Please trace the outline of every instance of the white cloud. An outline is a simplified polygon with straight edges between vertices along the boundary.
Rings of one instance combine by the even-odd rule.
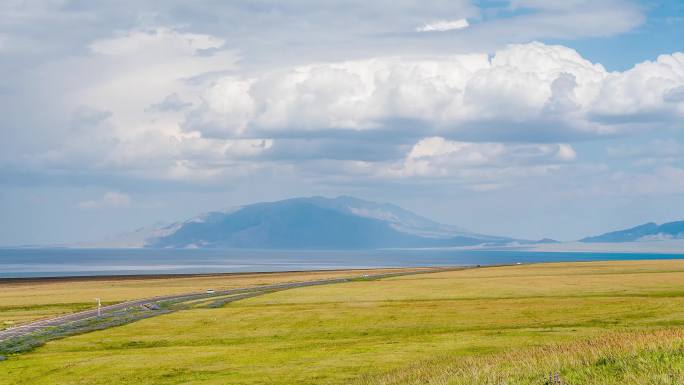
[[[592,112],[608,117],[618,119],[622,116],[632,117],[634,115],[655,113],[661,117],[666,117],[671,113],[681,116],[684,111],[684,101],[673,97],[684,84],[684,53],[678,52],[670,55],[661,55],[654,61],[647,61],[636,65],[631,69],[622,73],[616,72],[610,73],[604,80],[599,94],[595,100],[595,106]]]
[[[548,173],[576,158],[575,151],[567,142],[578,136],[600,136],[639,128],[639,124],[626,124],[617,117],[657,113],[658,120],[648,127],[672,127],[684,113],[684,101],[676,97],[684,85],[683,54],[663,55],[653,62],[644,62],[625,72],[609,72],[566,47],[535,43],[512,45],[491,55],[481,54],[416,57],[386,57],[330,63],[322,63],[240,74],[236,53],[222,49],[224,42],[210,35],[190,34],[167,28],[123,32],[90,44],[89,54],[39,68],[37,79],[58,78],[57,74],[74,73],[55,83],[54,90],[40,96],[54,101],[54,114],[69,112],[63,116],[63,141],[39,153],[27,153],[10,160],[35,169],[62,171],[72,169],[152,179],[216,181],[284,167],[316,174],[316,166],[307,160],[326,159],[326,167],[337,161],[340,168],[377,177],[459,177],[476,180],[483,189],[496,185],[497,178]],[[390,138],[367,157],[359,150],[366,139]],[[554,144],[523,143],[541,139]],[[402,154],[410,154],[397,163]]]
[[[185,33],[169,28],[127,31],[89,44],[89,54],[42,66],[37,72],[38,79],[58,78],[57,74],[74,73],[54,85],[54,111],[66,111],[64,142],[37,154],[28,154],[18,161],[35,168],[76,169],[146,178],[180,180],[218,180],[286,166],[306,172],[316,172],[309,162],[297,161],[296,147],[310,149],[306,159],[325,159],[343,168],[377,177],[460,177],[488,190],[510,176],[543,175],[578,157],[572,145],[560,143],[579,135],[605,135],[635,128],[618,118],[657,113],[656,126],[670,126],[684,115],[684,100],[678,97],[684,84],[684,54],[664,55],[623,72],[609,72],[566,47],[534,43],[513,45],[493,53],[415,57],[386,57],[309,65],[240,74],[236,53],[222,49],[226,42],[211,35]],[[368,134],[378,130],[380,137],[401,131],[403,136],[367,159],[352,150],[354,139],[340,151],[339,135]],[[323,137],[330,142],[318,147],[311,144],[312,137]],[[524,143],[542,136],[553,144]],[[291,151],[277,142],[286,139],[293,143]],[[395,161],[402,151],[408,155],[400,161]]]
[[[190,106],[202,104],[201,92],[207,89],[214,74],[235,69],[237,57],[234,52],[222,49],[223,40],[209,35],[185,33],[166,28],[122,32],[111,38],[98,40],[89,45],[89,53],[59,61],[37,68],[34,75],[37,80],[49,79],[52,87],[39,94],[46,106],[43,114],[51,121],[52,133],[55,137],[51,147],[38,153],[23,153],[21,157],[6,160],[48,172],[74,169],[96,173],[113,173],[146,178],[163,179],[207,179],[222,175],[222,169],[241,168],[240,159],[253,157],[271,147],[272,139],[213,139],[201,136],[197,133],[184,131],[181,127]]]
[[[465,19],[459,19],[455,20],[442,20],[429,23],[423,26],[415,29],[418,32],[432,32],[436,31],[441,32],[453,30],[463,29],[469,27],[469,22]]]
[[[556,154],[556,158],[562,161],[571,161],[576,159],[577,155],[574,149],[570,145],[566,144],[559,144],[558,146],[558,150]]]
[[[110,191],[105,193],[102,197],[96,200],[88,200],[80,202],[77,205],[78,208],[85,209],[93,209],[116,208],[125,208],[130,207],[132,201],[129,195],[122,193],[114,191]]]
[[[26,162],[38,168],[45,166],[89,168],[145,178],[180,180],[216,180],[275,167],[281,156],[295,168],[304,169],[311,165],[296,160],[296,154],[277,144],[279,140],[306,141],[313,133],[331,142],[307,153],[306,158],[344,159],[358,164],[347,163],[351,170],[365,170],[373,175],[447,177],[457,173],[461,176],[476,168],[486,168],[479,185],[495,185],[496,169],[506,169],[509,175],[542,174],[576,158],[575,150],[568,144],[514,144],[542,136],[551,142],[560,142],[578,135],[604,135],[634,128],[621,121],[610,121],[615,116],[660,111],[658,125],[666,126],[683,113],[684,102],[672,97],[684,84],[682,54],[664,55],[654,62],[644,62],[625,72],[607,72],[601,65],[589,62],[572,49],[538,43],[512,45],[493,54],[438,56],[421,58],[387,57],[335,63],[323,63],[245,75],[221,75],[221,69],[235,69],[235,54],[220,50],[224,42],[209,35],[186,34],[164,28],[145,31],[133,31],[93,43],[90,55],[67,62],[86,73],[65,95],[61,106],[70,111],[68,140],[61,146],[27,158]],[[368,159],[335,144],[340,133],[393,132],[403,126],[405,137]],[[400,163],[386,163],[402,149],[413,145]],[[84,69],[100,65],[98,77]],[[206,57],[198,51],[208,49],[220,49]],[[310,144],[296,144],[292,147],[315,148]],[[347,151],[339,156],[333,151]]]
[[[501,177],[508,174],[518,177],[546,172],[557,168],[564,163],[575,160],[576,154],[573,148],[568,144],[512,144],[480,142],[461,142],[447,140],[441,137],[429,137],[418,141],[411,149],[403,161],[392,166],[389,171],[390,175],[402,177],[441,177],[458,176],[477,181],[477,185],[490,184],[497,181],[489,178],[494,175]]]
[[[156,116],[150,112],[149,107],[161,102],[173,94],[183,95],[187,99],[186,103],[199,102],[197,89],[203,85],[190,82],[192,78],[208,73],[235,69],[237,57],[234,52],[221,50],[224,41],[209,35],[183,33],[167,28],[128,31],[110,39],[99,40],[90,45],[91,54],[85,58],[72,60],[68,65],[75,66],[85,77],[78,88],[70,96],[69,101],[73,106],[84,105],[112,112],[112,124],[124,135],[128,132],[138,132],[145,129],[153,128],[178,135],[178,116],[171,114]],[[202,51],[211,49],[218,50],[208,55],[203,55]]]
[[[612,134],[639,126],[620,121],[620,116],[657,113],[655,124],[667,126],[684,116],[684,102],[672,97],[684,83],[684,54],[662,55],[654,62],[644,62],[625,72],[607,72],[603,66],[589,62],[570,48],[539,43],[510,45],[489,58],[487,54],[440,56],[419,59],[394,57],[303,66],[267,73],[252,77],[228,77],[217,82],[204,95],[205,104],[186,128],[223,136],[309,130],[348,130],[391,129],[399,119],[414,121],[414,129],[443,134],[467,132],[469,137],[476,136],[497,140],[497,136],[520,140],[530,136],[529,132],[543,132],[545,137],[558,137]]]

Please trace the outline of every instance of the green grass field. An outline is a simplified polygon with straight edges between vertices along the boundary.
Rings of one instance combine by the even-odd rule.
[[[93,308],[95,304],[94,298],[101,298],[104,304],[111,304],[136,299],[164,295],[204,291],[208,289],[216,290],[258,286],[278,283],[355,276],[370,272],[365,270],[345,271],[332,271],[266,273],[244,274],[208,275],[169,278],[131,277],[77,279],[37,280],[0,280],[0,330],[12,326],[40,319]]]
[[[0,364],[0,384],[443,384],[549,384],[549,373],[557,374],[566,384],[684,384],[684,261],[633,261],[627,262],[523,265],[426,274],[289,290],[240,301],[215,309],[189,309],[115,328],[52,341],[35,351],[11,357]]]

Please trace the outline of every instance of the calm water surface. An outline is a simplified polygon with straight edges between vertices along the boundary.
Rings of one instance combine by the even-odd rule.
[[[237,250],[169,250],[147,249],[0,249],[0,278],[91,275],[160,274],[277,271],[349,268],[438,266],[449,265],[464,265],[572,261],[659,259],[684,259],[684,254],[612,253],[588,252],[537,252],[508,250],[504,251],[486,250],[469,251],[451,249],[411,250],[333,251]]]

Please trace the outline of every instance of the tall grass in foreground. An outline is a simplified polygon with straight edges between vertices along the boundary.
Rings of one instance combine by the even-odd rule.
[[[487,355],[444,358],[429,360],[379,376],[366,377],[358,381],[358,385],[401,385],[418,384],[441,385],[473,385],[478,384],[509,385],[667,385],[684,384],[684,329],[668,329],[643,332],[616,332],[601,337],[564,344],[556,344]]]

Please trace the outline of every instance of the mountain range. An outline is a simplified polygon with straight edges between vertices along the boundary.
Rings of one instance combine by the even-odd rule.
[[[546,247],[557,248],[558,241],[546,238],[536,241],[481,234],[456,226],[439,223],[392,204],[378,203],[347,196],[334,198],[316,197],[297,198],[278,201],[257,203],[226,210],[205,213],[181,222],[148,228],[142,228],[119,237],[104,246],[111,247],[183,248],[240,248],[263,249],[362,249],[395,248],[478,247]],[[627,229],[584,238],[573,244],[616,243],[684,239],[684,221],[661,224],[649,223]]]
[[[118,238],[118,245],[154,248],[248,248],[271,249],[339,249],[396,248],[448,247],[485,245],[489,246],[509,244],[513,242],[532,243],[524,240],[517,240],[507,237],[478,234],[456,226],[441,224],[394,205],[367,201],[347,196],[334,198],[314,197],[290,199],[274,202],[257,203],[223,211],[209,212],[182,222],[151,228],[142,228]]]
[[[684,239],[684,221],[675,221],[666,223],[659,225],[655,223],[651,222],[627,229],[609,232],[596,236],[587,237],[580,240],[580,242],[589,243],[598,243],[596,242],[608,243],[650,241]]]

